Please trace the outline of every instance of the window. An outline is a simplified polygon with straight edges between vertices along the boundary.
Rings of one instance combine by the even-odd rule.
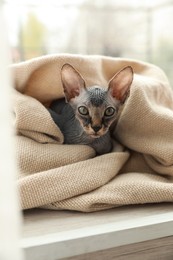
[[[54,0],[43,1],[39,0],[6,0],[4,5],[5,13],[9,28],[9,36],[11,47],[12,58],[14,62],[24,60],[46,54],[68,52],[68,53],[97,54],[139,59],[153,63],[161,67],[167,74],[171,82],[173,82],[172,69],[173,71],[173,54],[172,50],[173,42],[173,28],[171,25],[173,13],[173,1],[167,1],[159,0],[149,1],[127,0],[119,1],[107,0],[109,1],[99,0],[80,0],[66,1],[62,0],[58,1]]]

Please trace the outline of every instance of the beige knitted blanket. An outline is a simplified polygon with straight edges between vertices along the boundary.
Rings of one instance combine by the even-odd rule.
[[[20,194],[22,209],[41,207],[53,209],[65,209],[83,211],[87,212],[111,208],[122,205],[144,203],[173,201],[173,92],[165,75],[158,67],[149,64],[134,60],[96,56],[84,56],[68,55],[55,55],[42,57],[18,64],[12,66],[15,88],[13,97],[16,133],[16,147],[19,170],[18,186]],[[85,79],[87,86],[95,84],[107,87],[109,79],[119,70],[127,65],[131,65],[135,73],[130,95],[122,110],[121,114],[113,131],[114,141],[114,149],[111,153],[100,156],[96,156],[93,148],[83,145],[63,145],[63,135],[54,123],[46,108],[52,100],[63,96],[63,91],[60,79],[60,69],[64,63],[69,63],[75,67]]]

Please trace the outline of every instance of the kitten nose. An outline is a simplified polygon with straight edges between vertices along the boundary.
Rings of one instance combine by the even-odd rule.
[[[98,132],[102,127],[103,126],[95,125],[97,126],[92,126],[92,129],[96,132]]]

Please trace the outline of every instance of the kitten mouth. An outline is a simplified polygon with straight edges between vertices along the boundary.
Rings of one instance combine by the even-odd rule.
[[[92,138],[100,138],[102,136],[97,133],[95,133],[90,135]]]

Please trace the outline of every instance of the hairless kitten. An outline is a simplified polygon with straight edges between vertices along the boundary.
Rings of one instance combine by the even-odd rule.
[[[108,85],[108,89],[96,85],[86,88],[84,79],[76,69],[69,64],[64,64],[61,70],[61,77],[65,98],[53,101],[53,102],[48,110],[50,113],[54,121],[60,129],[64,136],[64,144],[83,144],[88,145],[95,149],[96,153],[99,155],[110,152],[112,148],[112,142],[110,134],[110,125],[114,122],[117,117],[118,110],[120,106],[127,98],[133,78],[133,72],[132,67],[128,66],[124,68],[114,75],[110,80]]]

